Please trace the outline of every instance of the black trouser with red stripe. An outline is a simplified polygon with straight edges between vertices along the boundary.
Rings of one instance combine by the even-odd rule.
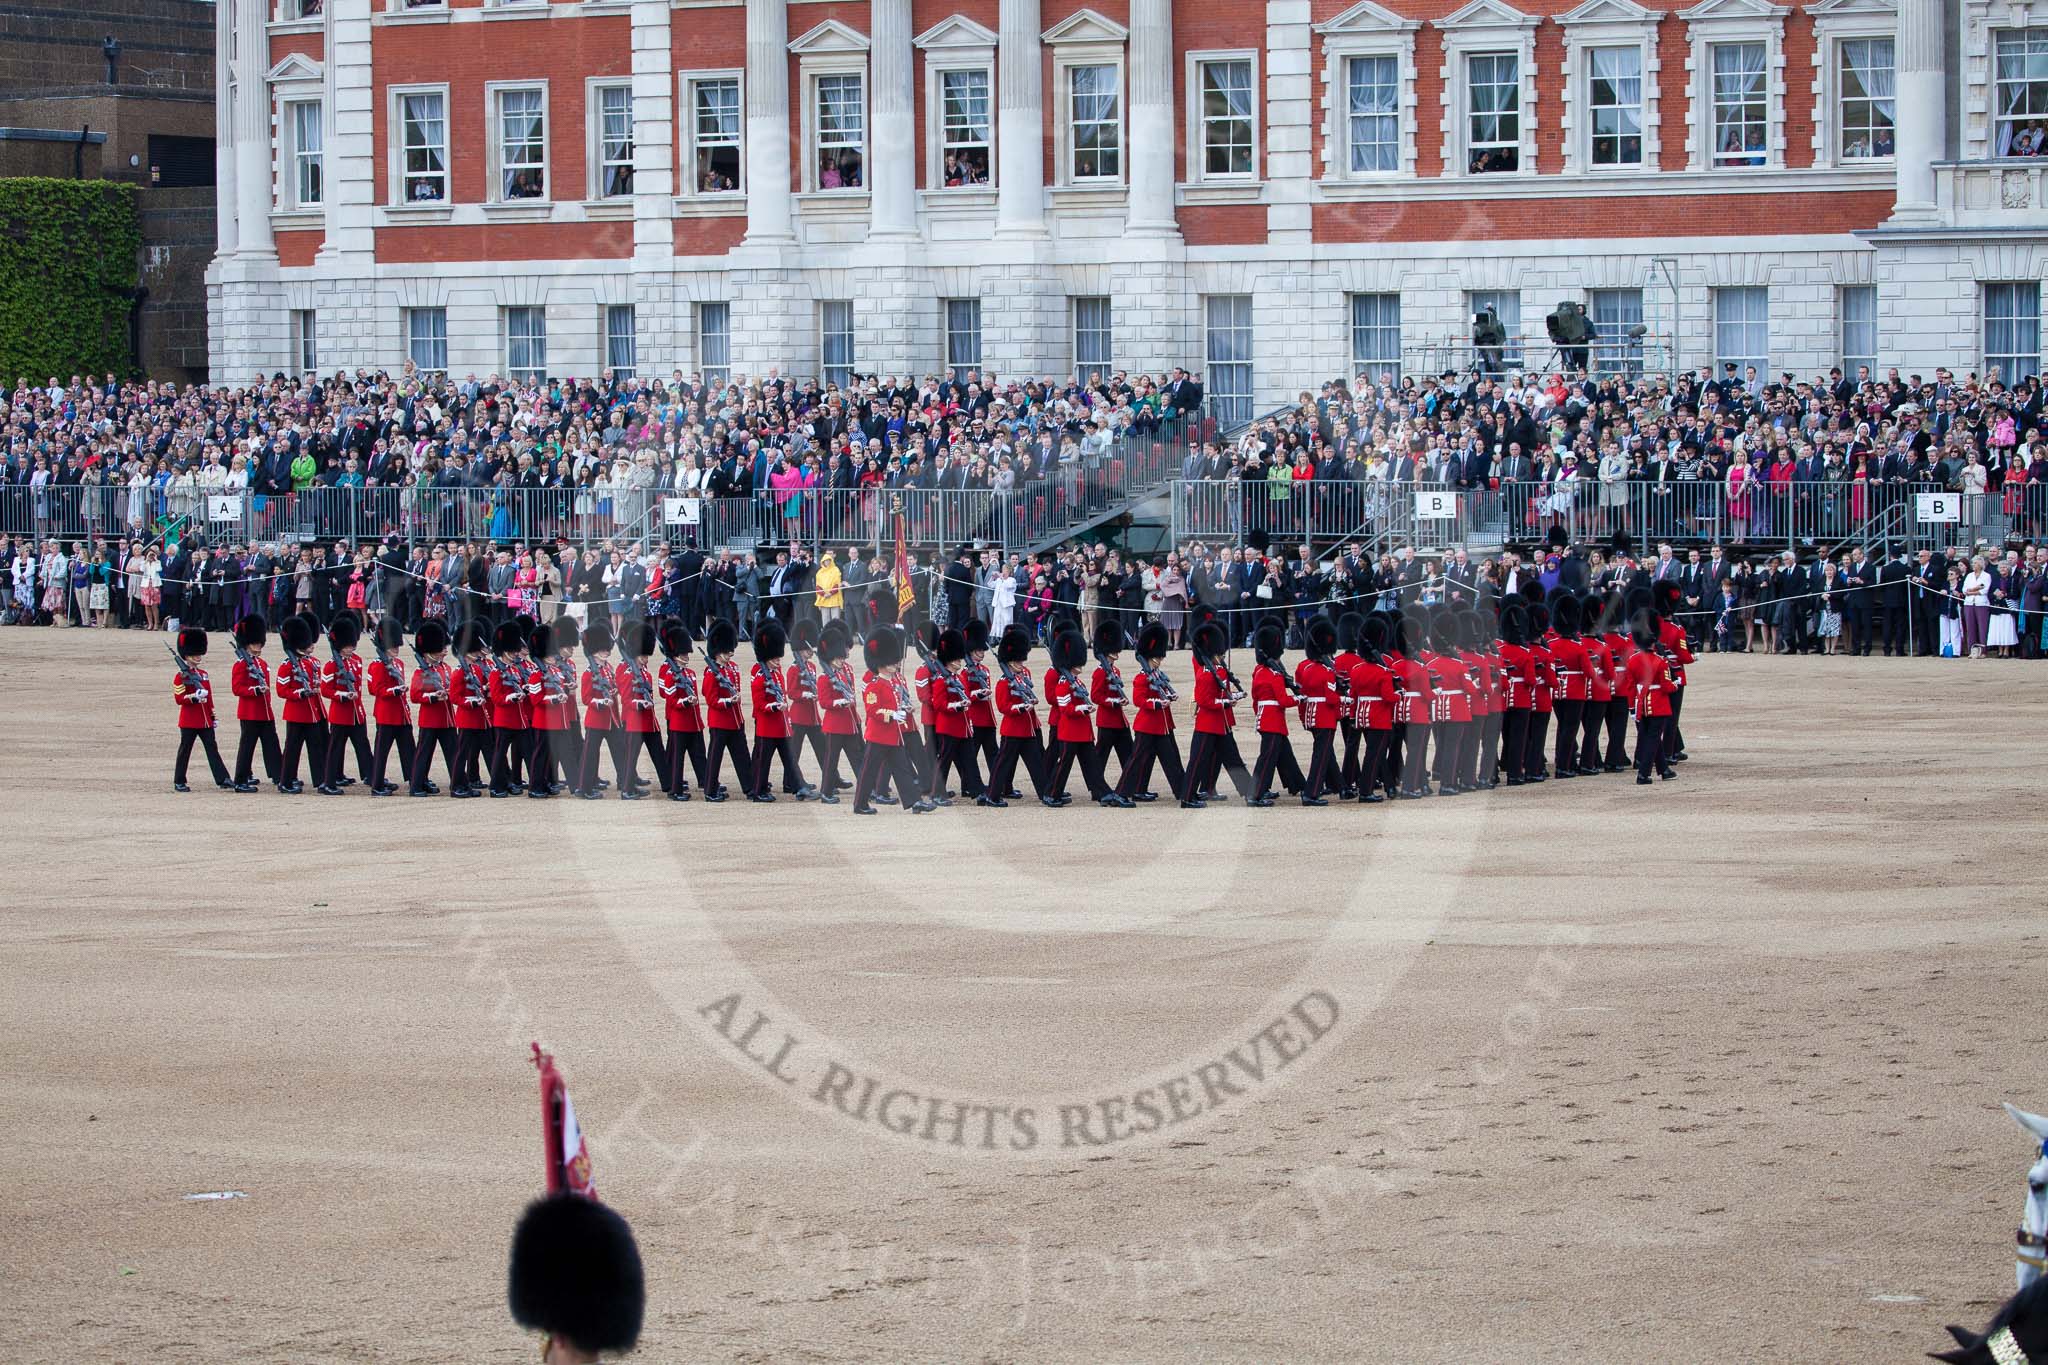
[[[527,767],[529,792],[546,792],[556,785],[556,749],[552,737],[562,732],[533,727],[528,730]]]
[[[274,782],[280,781],[281,773],[280,748],[274,720],[241,721],[234,780],[240,785],[253,781],[253,759],[260,745],[267,775]]]
[[[1028,771],[1036,793],[1041,799],[1053,795],[1048,776],[1046,758],[1041,740],[1035,732],[1028,736],[1002,736],[990,775],[989,787],[999,797],[1012,790],[1018,790],[1015,785],[1016,771],[1020,758]]]
[[[1341,784],[1341,773],[1335,750],[1337,731],[1333,728],[1311,728],[1312,752],[1302,793],[1305,797],[1316,798],[1326,795],[1331,786],[1331,780],[1334,776]]]
[[[1583,715],[1585,703],[1581,700],[1559,697],[1554,703],[1557,731],[1553,756],[1554,769],[1561,774],[1576,770],[1579,750],[1579,729]]]
[[[979,762],[983,771],[993,775],[998,755],[999,739],[997,727],[990,725],[975,725],[973,729],[973,742],[980,755]],[[993,795],[1002,796],[1005,791],[995,791]]]
[[[1085,784],[1092,799],[1098,799],[1109,792],[1104,778],[1103,766],[1094,741],[1062,740],[1058,742],[1058,756],[1054,764],[1051,781],[1052,793],[1056,796],[1065,794],[1066,785],[1077,758],[1081,767]]]
[[[1582,730],[1577,766],[1581,772],[1589,773],[1597,771],[1602,767],[1600,736],[1607,713],[1608,702],[1590,699],[1583,703],[1581,720]]]
[[[1251,775],[1252,799],[1262,799],[1268,796],[1276,770],[1285,789],[1291,794],[1302,791],[1303,775],[1295,758],[1289,735],[1262,731],[1260,748]]]
[[[1527,735],[1523,763],[1525,777],[1540,777],[1546,773],[1546,743],[1552,712],[1532,708],[1530,712],[1529,730]]]
[[[1362,730],[1363,747],[1358,772],[1357,792],[1361,800],[1384,788],[1393,789],[1384,779],[1383,772],[1393,737],[1393,730],[1367,727]]]
[[[1155,764],[1164,772],[1170,793],[1177,795],[1185,788],[1187,775],[1181,760],[1175,735],[1170,731],[1163,734],[1140,732],[1136,735],[1131,758],[1123,768],[1117,788],[1118,794],[1127,798],[1150,790],[1151,773]]]
[[[918,779],[905,746],[870,742],[865,747],[855,786],[854,801],[856,809],[868,806],[878,782],[893,778],[902,806],[907,809],[918,800]]]
[[[1410,720],[1406,725],[1402,740],[1404,745],[1400,789],[1404,793],[1420,793],[1427,781],[1426,767],[1432,727],[1428,722]]]
[[[785,794],[794,794],[804,787],[794,738],[765,736],[757,731],[747,769],[752,781],[749,792],[755,795],[768,794],[772,759],[780,757],[783,772],[782,789]]]
[[[1344,743],[1340,774],[1343,790],[1354,791],[1359,785],[1359,754],[1362,734],[1356,721],[1348,718],[1339,720]]]
[[[713,726],[709,731],[708,752],[708,777],[703,780],[707,790],[712,790],[722,785],[719,778],[724,760],[729,756],[732,764],[735,781],[743,792],[753,790],[753,781],[744,731]]]
[[[307,753],[308,770],[317,785],[325,782],[327,747],[327,727],[324,721],[286,721],[286,735],[281,763],[281,780],[288,784],[298,780],[298,766],[301,749]]]
[[[1489,711],[1480,724],[1475,745],[1475,779],[1478,784],[1490,786],[1498,779],[1500,739],[1506,713],[1500,710]]]
[[[1197,731],[1191,747],[1187,776],[1189,792],[1182,799],[1203,799],[1214,795],[1216,782],[1221,773],[1228,772],[1241,797],[1249,798],[1254,791],[1250,773],[1243,761],[1234,734],[1228,731],[1221,733]]]
[[[943,786],[949,769],[958,776],[961,794],[968,797],[981,797],[985,791],[976,763],[974,743],[971,736],[951,736],[940,734],[937,738],[936,757],[928,783],[927,795],[936,797]]]
[[[410,781],[415,755],[415,745],[411,725],[403,723],[380,724],[377,728],[370,778],[374,786],[386,786],[386,774],[389,757],[395,745],[399,756],[400,770]]]
[[[1672,691],[1670,698],[1671,712],[1662,737],[1663,759],[1667,764],[1671,756],[1685,751],[1680,721],[1686,687],[1680,685]]]
[[[479,764],[481,755],[491,735],[491,731],[487,729],[457,727],[457,758],[456,771],[452,776],[454,786],[464,788],[476,788],[479,784]]]
[[[214,728],[182,728],[174,768],[174,782],[186,784],[190,753],[195,743],[202,744],[213,778],[218,785],[230,782],[228,770],[220,754]]]
[[[347,750],[352,746],[356,759],[359,779],[376,786],[378,780],[372,777],[372,758],[366,726],[361,723],[348,725],[330,725],[327,752],[327,767],[321,779],[326,785],[338,787],[341,781]]]
[[[425,792],[430,781],[432,759],[438,745],[443,757],[451,787],[461,785],[457,745],[459,737],[454,727],[422,727],[407,774],[410,789],[417,792]]]
[[[823,752],[821,760],[819,787],[821,794],[828,796],[835,795],[840,788],[849,784],[839,776],[839,761],[842,754],[848,758],[853,775],[856,779],[863,759],[863,743],[861,737],[855,733],[841,734],[822,732]]]
[[[1481,716],[1459,725],[1460,743],[1454,778],[1456,784],[1469,790],[1478,790],[1481,784],[1478,772],[1479,756],[1487,725],[1487,717]]]
[[[1434,751],[1431,769],[1432,778],[1439,787],[1458,785],[1458,769],[1467,723],[1441,719],[1432,725]]]
[[[571,790],[577,790],[582,767],[583,739],[581,731],[572,717],[566,728],[544,731],[551,750],[553,767],[560,772],[561,780]]]
[[[1670,729],[1670,716],[1643,715],[1637,717],[1635,768],[1639,777],[1646,778],[1657,772],[1670,771],[1669,756],[1665,749]]]
[[[518,780],[518,769],[529,741],[524,728],[494,727],[492,732],[491,791],[495,793],[509,793],[514,782]]]
[[[1526,779],[1526,766],[1531,710],[1526,707],[1511,707],[1506,711],[1502,731],[1499,761],[1507,780],[1518,783]]]
[[[821,725],[798,725],[793,727],[793,735],[796,754],[800,762],[804,749],[807,744],[819,764],[821,773],[826,759],[825,737]]]
[[[1107,764],[1110,753],[1115,752],[1119,762],[1119,777],[1130,767],[1134,750],[1134,743],[1128,727],[1099,727],[1095,746],[1097,759],[1107,780]]]
[[[667,790],[687,792],[689,785],[684,765],[687,757],[695,773],[699,787],[708,790],[710,786],[707,753],[701,731],[692,729],[672,730],[668,737],[668,777]]]
[[[580,770],[573,790],[580,792],[597,792],[599,757],[608,746],[611,750],[616,781],[623,791],[625,784],[625,763],[623,755],[622,731],[611,728],[587,730],[582,748]]]

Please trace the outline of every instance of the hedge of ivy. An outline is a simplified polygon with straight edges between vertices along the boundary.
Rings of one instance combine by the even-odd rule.
[[[39,382],[53,375],[67,379],[72,373],[133,373],[128,320],[131,304],[126,292],[137,286],[140,228],[134,187],[117,181],[0,178],[0,384],[10,385],[20,376]]]

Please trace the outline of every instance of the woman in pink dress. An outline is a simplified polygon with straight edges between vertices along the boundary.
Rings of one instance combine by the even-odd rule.
[[[507,590],[507,606],[515,614],[537,619],[537,587],[538,577],[530,551],[520,555],[512,586]]]
[[[1751,515],[1753,477],[1746,452],[1737,448],[1725,477],[1725,494],[1732,541],[1739,543],[1746,543]]]

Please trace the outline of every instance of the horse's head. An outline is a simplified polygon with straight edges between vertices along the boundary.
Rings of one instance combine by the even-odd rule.
[[[1956,1365],[2037,1365],[2048,1360],[2048,1281],[2038,1281],[2009,1299],[1997,1312],[1981,1336],[1953,1324],[1946,1329],[1958,1345],[1953,1350],[1931,1353],[1932,1358]]]
[[[2028,1288],[2048,1267],[2048,1119],[2019,1109],[2007,1103],[2005,1109],[2040,1145],[2040,1153],[2027,1174],[2028,1192],[2016,1241],[2016,1278],[2020,1289]]]

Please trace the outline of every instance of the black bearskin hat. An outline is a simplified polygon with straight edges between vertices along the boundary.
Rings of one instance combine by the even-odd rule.
[[[1253,642],[1255,656],[1261,661],[1277,667],[1285,645],[1285,634],[1279,625],[1269,622],[1259,627],[1254,636]]]
[[[1532,603],[1528,609],[1531,643],[1540,643],[1548,634],[1552,624],[1548,607],[1541,603]]]
[[[280,638],[285,648],[296,653],[305,651],[313,646],[318,637],[318,631],[307,616],[296,615],[285,619],[280,628]]]
[[[1490,617],[1473,608],[1466,608],[1461,613],[1461,629],[1468,648],[1483,651],[1489,647],[1493,638],[1492,622]]]
[[[1033,642],[1030,631],[1021,625],[1012,625],[1006,629],[997,644],[996,656],[999,663],[1009,665],[1025,661],[1031,653]]]
[[[1582,630],[1588,633],[1601,633],[1611,628],[1610,605],[1614,599],[1603,599],[1596,593],[1586,593],[1580,600]]]
[[[1229,639],[1225,629],[1213,617],[1196,626],[1192,640],[1194,652],[1201,658],[1214,661],[1222,658],[1229,650]]]
[[[1098,624],[1093,637],[1093,647],[1099,653],[1113,655],[1124,651],[1128,646],[1126,634],[1120,622],[1113,619],[1105,619]]]
[[[852,641],[850,631],[842,621],[834,620],[823,627],[819,635],[818,651],[823,660],[836,661],[845,657],[850,653]]]
[[[454,632],[451,642],[451,648],[456,655],[463,656],[476,651],[483,644],[483,632],[481,626],[474,621],[466,621]]]
[[[496,627],[492,635],[492,649],[498,653],[509,653],[523,648],[525,643],[522,633],[513,620],[507,620]]]
[[[1325,616],[1317,615],[1310,619],[1307,629],[1308,654],[1320,659],[1327,659],[1335,652],[1338,642],[1338,628]]]
[[[679,620],[667,620],[661,627],[659,638],[660,647],[665,654],[677,658],[685,657],[691,653],[693,642],[688,628]]]
[[[1365,617],[1357,611],[1347,611],[1336,621],[1335,632],[1336,647],[1341,652],[1357,652],[1361,634],[1365,624]]]
[[[864,657],[869,670],[876,671],[900,663],[904,655],[904,642],[901,634],[888,625],[879,626],[869,633],[864,642]]]
[[[941,632],[939,626],[934,622],[927,621],[921,628],[918,633],[923,652],[927,654],[936,653],[938,641]]]
[[[757,660],[766,662],[780,659],[785,652],[787,637],[783,627],[772,619],[763,623],[755,632],[752,643]]]
[[[204,629],[185,627],[178,632],[176,645],[178,654],[188,657],[201,657],[207,653],[208,637]]]
[[[1622,605],[1623,619],[1632,621],[1637,612],[1654,609],[1654,595],[1646,588],[1638,586],[1627,590]]]
[[[655,651],[657,642],[655,628],[645,620],[634,624],[630,640],[630,647],[635,656],[643,658],[650,657]]]
[[[948,629],[939,633],[933,653],[942,664],[950,664],[966,658],[967,646],[964,634],[960,631]]]
[[[593,1199],[563,1192],[529,1204],[515,1230],[509,1263],[508,1292],[512,1316],[520,1326],[553,1335],[586,1353],[631,1351],[639,1339],[645,1307],[644,1268],[631,1229],[619,1214]]]
[[[1201,603],[1196,605],[1191,614],[1191,620],[1194,627],[1198,628],[1202,625],[1217,620],[1218,612],[1214,606],[1206,603]]]
[[[1668,617],[1680,606],[1682,594],[1679,584],[1666,578],[1653,584],[1652,606],[1658,615]]]
[[[892,585],[890,591],[877,594],[872,598],[876,623],[884,625],[893,624],[898,621],[899,609],[897,597]]]
[[[268,635],[268,627],[264,617],[253,614],[243,618],[237,622],[233,630],[233,635],[236,643],[246,648],[266,643]]]
[[[705,640],[707,656],[717,657],[733,653],[737,644],[737,633],[735,627],[729,622],[722,620],[714,620],[707,631]]]
[[[575,648],[579,641],[579,631],[573,619],[565,616],[557,619],[551,626],[554,649],[562,653],[567,653]]]
[[[1170,635],[1162,624],[1151,623],[1140,629],[1135,646],[1138,657],[1154,660],[1163,659],[1170,650]]]
[[[1384,651],[1389,648],[1393,640],[1393,618],[1384,613],[1374,612],[1364,618],[1360,627],[1356,647],[1358,652],[1368,661],[1377,662]]]
[[[449,645],[448,633],[444,625],[437,621],[429,620],[422,622],[415,634],[414,640],[416,648],[424,655],[434,655],[446,651]]]
[[[378,644],[386,651],[402,647],[405,639],[404,629],[397,619],[386,615],[378,624],[375,635]]]
[[[1454,653],[1459,648],[1462,636],[1456,609],[1441,605],[1431,615],[1428,622],[1428,635],[1434,649],[1441,653]]]
[[[791,633],[791,641],[796,649],[806,652],[816,652],[819,643],[820,633],[818,623],[807,618],[798,621]]]
[[[361,638],[361,625],[354,615],[348,612],[341,612],[329,623],[327,634],[331,643],[338,648],[346,650],[355,646]]]
[[[538,623],[529,635],[527,643],[531,653],[536,658],[543,658],[552,654],[555,649],[554,632],[551,626]]]
[[[1554,624],[1560,635],[1570,638],[1577,638],[1583,623],[1583,612],[1578,596],[1564,590],[1559,590],[1551,595],[1548,607]]]
[[[1565,549],[1569,544],[1569,535],[1562,526],[1551,526],[1546,534],[1546,545],[1548,549],[1553,551]]]
[[[583,634],[583,647],[586,654],[592,656],[611,652],[615,642],[611,628],[602,621],[591,622]]]
[[[967,650],[971,653],[981,653],[986,651],[989,645],[990,632],[988,622],[975,617],[969,621],[962,631]]]
[[[1527,609],[1523,604],[1510,599],[1500,613],[1498,632],[1500,639],[1507,644],[1519,646],[1528,643],[1530,624]]]
[[[1246,545],[1257,554],[1264,557],[1271,544],[1271,538],[1268,532],[1262,529],[1254,529],[1246,535]]]
[[[1051,661],[1056,668],[1072,670],[1082,665],[1087,658],[1087,643],[1078,630],[1068,629],[1057,632],[1053,637],[1050,648]]]
[[[1531,575],[1522,581],[1518,589],[1519,594],[1527,605],[1539,605],[1544,599],[1546,593],[1538,577]]]
[[[1633,613],[1630,619],[1630,633],[1637,647],[1646,650],[1654,649],[1659,642],[1658,619],[1653,611],[1646,609],[1639,609]]]

